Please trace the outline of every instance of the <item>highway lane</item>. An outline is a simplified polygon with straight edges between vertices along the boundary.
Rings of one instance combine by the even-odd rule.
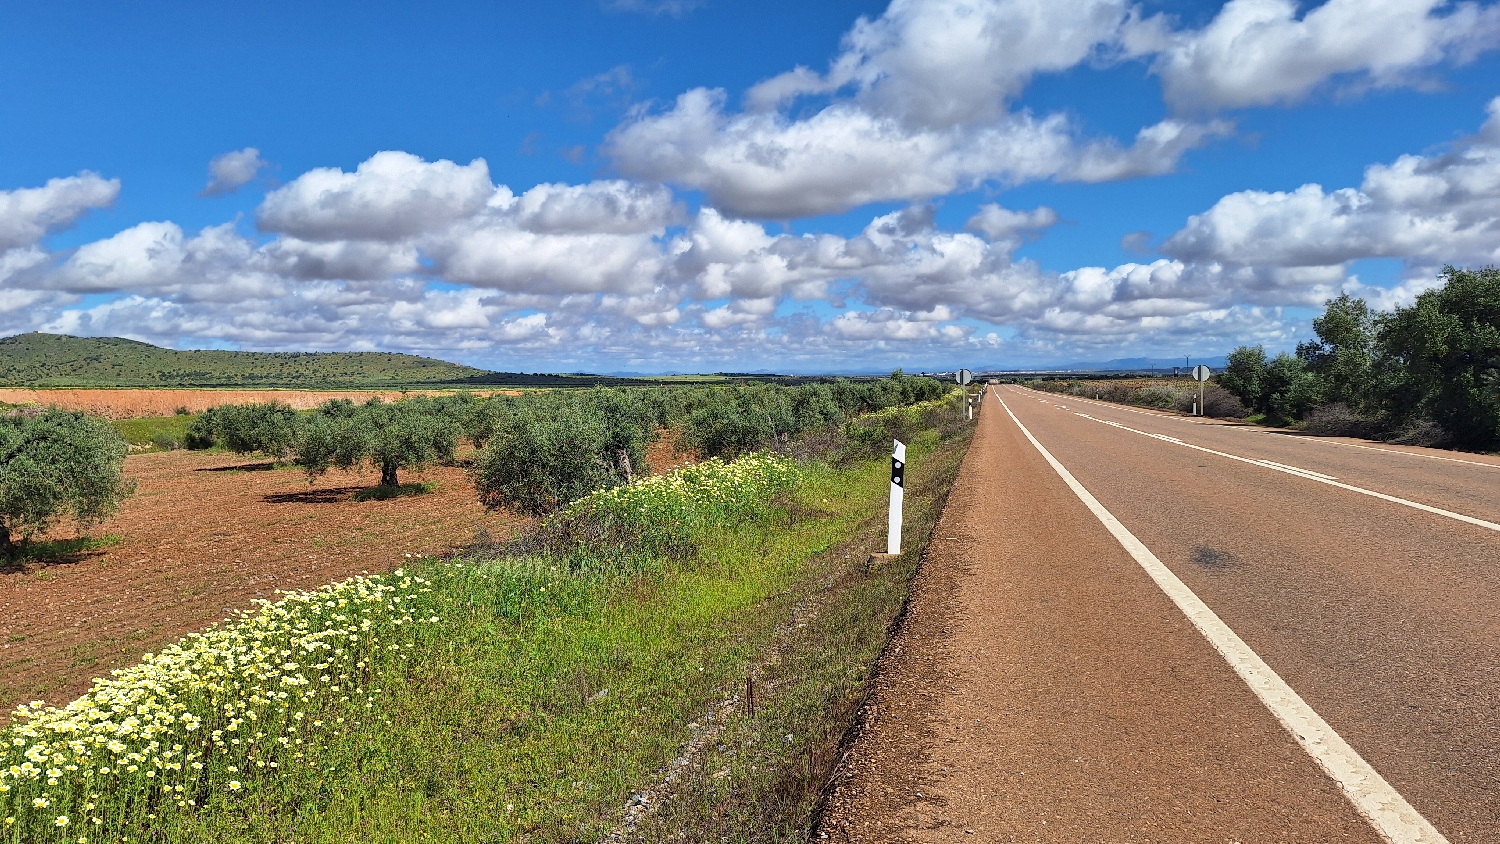
[[[1375,842],[1379,834],[1187,617],[1000,409],[988,399],[956,484],[928,548],[900,629],[883,658],[857,740],[837,773],[817,837],[840,842],[1104,841],[1169,842]]]
[[[1450,460],[1300,441],[1292,437],[1174,418],[1011,387],[994,391],[1052,454],[1449,840],[1500,842],[1500,559],[1500,532],[1286,473],[1193,449],[1105,424],[1103,420],[1246,458],[1298,467],[1352,485],[1488,521],[1500,521],[1500,470],[1493,458],[1446,453]]]
[[[1319,438],[1255,426],[1200,419],[1025,389],[1021,394],[1035,401],[1069,409],[1146,432],[1184,439],[1195,444],[1255,459],[1269,460],[1327,475],[1349,484],[1410,499],[1500,524],[1500,458],[1434,449],[1394,446],[1344,438]]]

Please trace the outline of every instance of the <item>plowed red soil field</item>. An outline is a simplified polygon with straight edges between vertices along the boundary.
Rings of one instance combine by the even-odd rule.
[[[340,398],[361,402],[377,396],[387,400],[398,399],[403,393],[390,391],[307,391],[285,390],[149,389],[50,389],[0,388],[0,403],[21,405],[30,404],[45,406],[54,405],[65,410],[78,410],[111,419],[171,416],[180,408],[194,413],[225,404],[278,401],[297,409],[311,409],[331,399]],[[481,395],[496,392],[518,395],[517,391],[478,391]]]
[[[119,544],[48,562],[0,568],[0,713],[8,713],[16,703],[36,699],[62,703],[87,689],[92,678],[137,661],[142,654],[283,590],[311,588],[364,572],[397,568],[408,554],[439,553],[469,542],[481,527],[498,539],[511,535],[522,520],[502,512],[485,512],[461,469],[440,467],[402,474],[402,480],[435,482],[434,492],[384,501],[352,501],[351,494],[378,481],[377,473],[331,472],[310,485],[302,472],[221,453],[174,451],[127,457],[126,473],[138,480],[138,490],[115,518],[91,531],[93,536],[119,536]],[[56,532],[52,538],[72,537],[70,528]]]

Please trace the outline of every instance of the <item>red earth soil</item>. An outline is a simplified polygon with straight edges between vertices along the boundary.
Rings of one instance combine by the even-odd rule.
[[[434,492],[384,501],[353,502],[350,495],[379,481],[376,472],[330,472],[310,485],[304,473],[229,454],[177,451],[128,456],[125,471],[138,482],[138,490],[113,519],[91,530],[93,537],[119,537],[118,544],[45,562],[0,568],[0,714],[30,699],[64,702],[85,691],[93,678],[137,661],[141,654],[204,627],[259,598],[274,598],[278,590],[308,589],[363,573],[398,568],[407,554],[441,553],[470,542],[480,528],[504,539],[523,521],[505,512],[486,512],[461,469],[440,467],[402,473],[402,480],[436,483]],[[53,532],[52,540],[73,537],[69,528]]]
[[[277,401],[297,409],[311,409],[331,399],[340,398],[361,402],[377,396],[387,400],[396,400],[406,393],[388,391],[215,390],[205,389],[50,389],[0,388],[0,404],[54,406],[67,410],[79,410],[109,419],[170,416],[181,409],[196,413],[224,404]],[[495,393],[519,395],[519,391],[479,391],[480,396]]]

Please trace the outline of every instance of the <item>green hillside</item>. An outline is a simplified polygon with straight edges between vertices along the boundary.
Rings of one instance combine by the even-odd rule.
[[[36,333],[0,338],[0,385],[34,387],[243,388],[342,389],[381,389],[431,387],[534,386],[582,386],[623,380],[608,378],[497,373],[414,355],[374,352],[267,353],[211,350],[179,351],[121,338],[88,338]]]

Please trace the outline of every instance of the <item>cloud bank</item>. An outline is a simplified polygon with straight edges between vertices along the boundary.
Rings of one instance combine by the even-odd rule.
[[[1103,354],[1144,343],[1229,347],[1244,341],[1285,345],[1295,329],[1283,311],[1352,291],[1387,306],[1420,292],[1442,262],[1500,263],[1500,97],[1479,131],[1441,150],[1368,166],[1360,185],[1232,192],[1190,217],[1151,254],[1149,233],[1126,235],[1141,260],[1114,266],[1045,268],[1019,252],[1062,222],[1056,209],[985,202],[955,231],[936,224],[938,203],[954,194],[1043,181],[1097,183],[1171,173],[1192,151],[1235,132],[1226,112],[1384,87],[1426,85],[1435,68],[1462,63],[1500,42],[1500,5],[1402,0],[1332,1],[1302,12],[1283,0],[1232,0],[1197,30],[1115,0],[896,0],[881,16],[855,22],[824,71],[796,67],[752,86],[737,106],[723,89],[691,88],[664,108],[638,107],[603,140],[615,176],[579,184],[545,183],[522,189],[495,182],[487,161],[430,161],[399,149],[377,152],[353,169],[315,168],[266,193],[249,227],[232,221],[190,232],[170,220],[146,221],[72,249],[51,250],[45,240],[117,198],[121,184],[89,172],[0,193],[0,329],[124,335],[166,344],[212,340],[265,349],[385,349],[437,353],[518,369],[571,363],[594,369],[710,369],[756,363],[799,368],[846,367],[897,354],[916,359]],[[1089,134],[1074,114],[1027,110],[1020,97],[1039,76],[1131,62],[1160,80],[1168,114],[1125,140]],[[792,233],[774,221],[848,211],[873,203],[901,205],[845,233]],[[205,195],[229,193],[253,181],[266,165],[256,148],[215,157]],[[1391,291],[1364,286],[1350,266],[1369,257],[1400,259],[1406,280]]]

